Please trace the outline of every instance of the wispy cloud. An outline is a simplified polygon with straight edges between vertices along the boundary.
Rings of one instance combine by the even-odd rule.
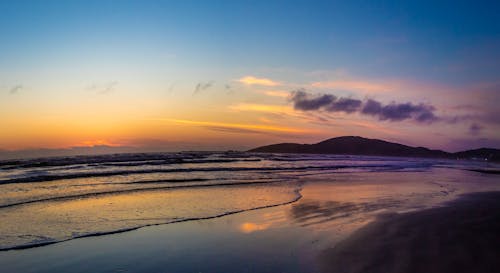
[[[305,113],[294,110],[293,106],[287,105],[266,104],[250,103],[240,103],[228,106],[230,111],[241,112],[253,112],[265,114],[267,117],[278,118],[280,119],[285,118],[298,118],[304,121],[309,122],[317,120],[327,120],[322,117],[318,116],[311,112]]]
[[[178,82],[174,82],[170,84],[167,90],[168,93],[172,93],[174,90],[177,83]]]
[[[306,133],[307,131],[300,129],[290,127],[274,126],[270,125],[252,124],[227,123],[221,122],[199,121],[172,119],[167,120],[179,124],[191,125],[198,126],[216,128],[229,128],[226,130],[231,130],[238,129],[242,130],[263,131],[273,132],[290,133]]]
[[[111,82],[105,85],[104,86],[99,92],[101,94],[106,94],[114,91],[116,86],[118,85],[118,82],[114,81],[112,82]]]
[[[235,111],[244,111],[261,112],[278,114],[279,113],[292,114],[293,110],[290,106],[284,105],[263,104],[245,103],[240,103],[238,104],[231,105],[230,104],[229,109]]]
[[[107,94],[113,92],[118,84],[118,82],[116,81],[110,81],[112,82],[102,83],[95,83],[90,85],[85,89],[87,90],[96,92],[98,94]]]
[[[234,93],[234,90],[230,84],[226,84],[224,85],[224,89],[225,89],[227,94],[231,94]]]
[[[286,98],[290,96],[290,92],[285,91],[281,90],[260,90],[256,92],[273,97],[277,97]]]
[[[23,88],[24,90],[24,86],[20,84],[18,85],[16,85],[10,88],[8,92],[10,95],[14,95],[19,93]]]
[[[308,111],[323,110],[329,112],[335,112],[356,113],[378,117],[379,120],[397,121],[408,120],[413,120],[422,123],[429,123],[438,120],[434,113],[435,109],[432,105],[423,104],[401,103],[393,102],[385,105],[373,99],[369,99],[364,102],[358,99],[348,98],[340,98],[331,94],[324,94],[314,96],[302,89],[299,90],[292,92],[291,99],[294,105],[294,109],[304,111]]]
[[[259,78],[252,76],[246,76],[239,79],[238,78],[238,82],[242,83],[246,85],[252,85],[271,86],[276,86],[280,85],[280,83],[267,78]]]
[[[213,86],[214,82],[212,81],[208,81],[210,82],[199,82],[195,87],[194,92],[193,90],[193,95],[195,95],[201,92],[202,91],[206,90]]]
[[[75,146],[84,147],[105,146],[109,146],[112,147],[117,146],[115,147],[122,146],[122,144],[113,142],[108,140],[102,139],[93,139],[91,140],[86,140],[79,143]]]
[[[261,134],[264,132],[255,130],[248,129],[231,127],[221,126],[203,126],[203,127],[213,131],[223,132],[230,133],[249,134]]]

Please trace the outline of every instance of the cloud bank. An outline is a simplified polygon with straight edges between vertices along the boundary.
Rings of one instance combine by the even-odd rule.
[[[323,110],[329,112],[343,112],[348,114],[355,113],[376,117],[380,120],[395,121],[412,120],[421,123],[430,123],[439,119],[434,113],[435,108],[431,105],[421,103],[415,104],[409,102],[405,103],[398,103],[394,102],[385,105],[373,99],[368,99],[364,101],[357,99],[340,97],[330,94],[312,95],[303,89],[300,89],[292,92],[290,98],[293,103],[294,109],[304,111],[310,111]]]

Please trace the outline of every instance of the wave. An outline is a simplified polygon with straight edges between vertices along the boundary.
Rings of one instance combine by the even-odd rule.
[[[216,183],[210,184],[196,184],[186,185],[166,186],[152,187],[140,188],[126,189],[107,191],[95,192],[79,194],[61,196],[37,199],[5,204],[0,205],[0,209],[5,208],[42,202],[60,201],[67,200],[100,196],[105,195],[150,191],[161,190],[168,190],[192,188],[213,187],[224,187],[248,185],[269,184],[285,182],[291,181],[288,179],[270,179],[261,181],[241,182]],[[124,182],[128,184],[137,184],[148,183],[152,184],[157,183],[187,182],[206,181],[210,181],[210,179],[195,179],[173,180],[155,180],[131,182]]]
[[[66,161],[52,160],[47,160],[31,162],[16,161],[14,162],[0,162],[0,169],[7,170],[19,169],[40,168],[61,167],[65,167],[59,169],[72,169],[90,167],[108,166],[119,167],[148,166],[150,166],[180,164],[196,164],[219,163],[244,162],[257,162],[262,160],[256,158],[230,159],[192,159],[178,158],[152,159],[146,158],[142,160],[130,160],[126,159],[114,160],[70,160]]]
[[[168,221],[160,223],[147,224],[107,231],[82,234],[63,239],[58,240],[49,238],[32,243],[22,244],[13,246],[3,247],[0,246],[0,251],[16,250],[32,248],[39,247],[62,242],[80,238],[103,236],[104,235],[116,234],[135,230],[146,227],[185,222],[192,221],[206,220],[213,219],[235,214],[251,211],[275,207],[282,206],[294,203],[300,200],[303,196],[300,194],[301,188],[300,184],[297,189],[294,190],[295,196],[292,200],[280,203],[261,206],[254,207],[246,209],[242,209],[230,211],[208,216],[202,217],[194,217],[177,219],[172,221]]]
[[[22,183],[43,182],[58,180],[79,178],[102,177],[121,175],[141,174],[164,173],[195,172],[230,172],[253,171],[292,171],[315,170],[333,170],[349,168],[375,168],[391,170],[392,169],[400,169],[410,167],[416,167],[402,164],[397,166],[389,164],[367,164],[365,165],[336,165],[314,166],[277,167],[217,167],[213,168],[209,167],[205,168],[180,168],[166,169],[162,168],[150,169],[122,170],[95,172],[84,172],[60,174],[48,174],[45,172],[41,172],[34,176],[26,176],[0,180],[0,184]],[[433,166],[428,164],[424,164],[417,167],[428,167]]]
[[[158,161],[134,162],[130,162],[108,163],[102,163],[97,165],[102,166],[109,166],[121,167],[144,166],[148,166],[175,164],[198,164],[217,163],[221,163],[244,162],[257,162],[262,160],[260,159],[208,159],[206,160],[180,160],[170,161],[166,160]]]

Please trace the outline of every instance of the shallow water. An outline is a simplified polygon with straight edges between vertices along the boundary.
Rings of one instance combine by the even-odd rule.
[[[496,188],[497,176],[465,171],[461,169],[497,168],[489,163],[399,158],[320,155],[300,155],[233,153],[177,153],[173,154],[135,154],[103,156],[39,159],[0,162],[0,215],[2,222],[0,229],[0,248],[5,249],[39,245],[92,235],[117,232],[152,225],[198,219],[203,219],[293,202],[304,196],[300,201],[292,204],[286,226],[292,220],[294,224],[319,230],[339,230],[338,234],[347,234],[379,213],[408,211],[437,205],[462,193]],[[241,230],[266,230],[281,221],[262,223],[247,223]],[[303,184],[317,183],[302,190]]]

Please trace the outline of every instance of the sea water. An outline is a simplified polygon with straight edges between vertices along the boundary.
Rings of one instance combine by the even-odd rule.
[[[127,154],[90,156],[62,157],[0,161],[0,250],[38,246],[78,238],[127,231],[147,226],[221,217],[240,212],[291,204],[290,217],[296,224],[304,226],[314,226],[318,229],[337,229],[365,221],[375,213],[391,211],[403,212],[437,205],[461,193],[498,187],[497,176],[467,171],[499,168],[495,164],[484,162],[405,158],[326,155],[264,154],[237,152],[184,152],[178,153]],[[304,185],[313,181],[327,183],[335,187],[311,187],[306,197],[295,204],[301,198]],[[268,228],[270,223],[248,223],[240,228],[243,232]]]

